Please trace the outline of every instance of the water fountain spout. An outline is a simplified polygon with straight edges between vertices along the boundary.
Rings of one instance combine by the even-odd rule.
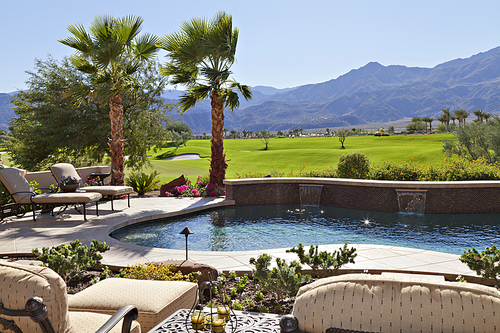
[[[321,195],[323,185],[312,185],[301,184],[299,185],[300,205],[303,206],[318,206],[320,205]]]
[[[399,212],[404,213],[411,213],[424,214],[425,211],[426,195],[427,190],[411,189],[396,189],[398,200]]]

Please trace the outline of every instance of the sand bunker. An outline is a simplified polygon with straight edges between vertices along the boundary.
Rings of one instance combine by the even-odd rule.
[[[202,158],[198,155],[200,154],[183,154],[179,155],[171,157],[162,160],[185,160],[198,159]]]

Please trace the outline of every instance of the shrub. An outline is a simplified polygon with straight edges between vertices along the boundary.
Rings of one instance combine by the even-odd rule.
[[[296,261],[292,261],[289,266],[284,260],[276,257],[276,262],[277,266],[270,270],[269,267],[271,263],[271,256],[267,254],[262,254],[256,259],[254,258],[250,258],[250,264],[255,265],[255,269],[252,270],[253,276],[260,281],[264,290],[269,293],[279,302],[286,296],[297,294],[298,289],[310,279],[309,275],[302,276],[300,264]]]
[[[336,272],[342,265],[349,263],[354,263],[354,258],[357,256],[355,248],[347,249],[347,243],[345,243],[343,248],[340,248],[332,253],[325,251],[318,252],[318,245],[315,246],[311,245],[309,249],[309,254],[305,254],[304,247],[300,242],[297,248],[293,247],[285,252],[292,252],[297,254],[301,264],[306,264],[311,267],[316,277],[324,277],[329,274]]]
[[[360,152],[353,152],[348,154],[344,154],[340,156],[337,168],[337,173],[338,177],[343,178],[361,179],[365,178],[368,173],[370,169],[369,159],[364,153]]]
[[[182,274],[175,265],[171,264],[148,263],[144,264],[137,264],[127,268],[120,270],[119,276],[123,278],[135,279],[144,280],[156,280],[175,281],[179,281],[198,282],[199,273],[190,273],[186,275]]]
[[[145,194],[147,192],[153,191],[159,183],[158,175],[160,175],[156,170],[149,175],[142,172],[132,173],[126,180],[126,184],[134,189],[134,191],[141,195]]]
[[[412,181],[421,180],[423,169],[418,163],[410,159],[409,164],[404,161],[398,164],[392,161],[385,160],[382,164],[373,165],[368,176],[368,178],[376,180],[383,180],[406,181]]]
[[[459,260],[467,265],[470,269],[475,271],[477,275],[479,275],[487,279],[494,279],[498,286],[500,274],[500,250],[495,247],[497,246],[493,245],[490,247],[486,247],[486,249],[480,253],[474,248],[464,251]]]
[[[101,256],[98,252],[104,252],[110,249],[105,242],[100,242],[94,238],[89,248],[78,240],[71,242],[69,246],[64,244],[50,248],[46,247],[42,248],[42,254],[37,249],[33,249],[32,253],[36,255],[36,260],[42,261],[41,267],[42,266],[48,267],[56,272],[67,282],[72,278],[77,276],[81,272],[93,267],[101,265],[102,254]]]

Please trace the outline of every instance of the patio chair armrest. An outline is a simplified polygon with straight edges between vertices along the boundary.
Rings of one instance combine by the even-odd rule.
[[[122,318],[123,320],[122,333],[130,332],[131,326],[133,320],[137,319],[138,315],[138,311],[136,307],[132,305],[127,305],[120,308],[96,333],[108,333]]]

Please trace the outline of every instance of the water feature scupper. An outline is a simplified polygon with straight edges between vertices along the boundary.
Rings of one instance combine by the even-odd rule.
[[[321,194],[323,186],[324,185],[310,185],[301,184],[299,185],[300,205],[303,206],[320,206]]]
[[[426,196],[427,190],[409,189],[396,189],[398,201],[399,212],[404,213],[411,213],[424,214],[425,210]]]

